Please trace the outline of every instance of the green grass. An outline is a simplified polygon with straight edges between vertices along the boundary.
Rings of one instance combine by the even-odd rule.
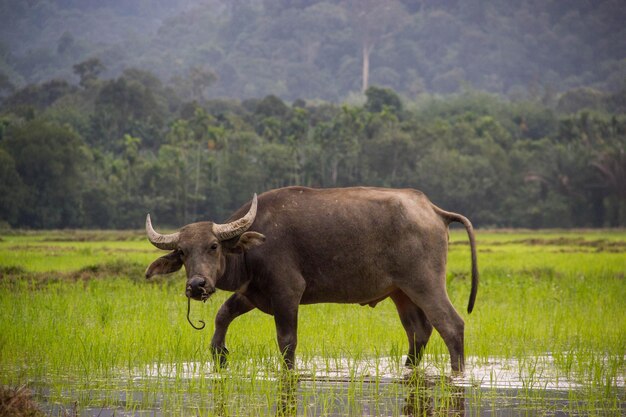
[[[374,308],[351,305],[324,304],[300,307],[298,356],[303,381],[296,385],[282,379],[273,319],[255,310],[232,323],[226,342],[231,352],[228,370],[214,374],[209,346],[216,311],[229,294],[219,291],[209,302],[192,304],[192,320],[205,319],[208,328],[200,332],[187,325],[183,273],[147,281],[142,278],[146,265],[161,254],[137,233],[91,232],[48,232],[1,236],[0,251],[0,384],[13,387],[30,386],[40,401],[62,407],[47,409],[53,415],[77,402],[79,409],[115,408],[120,413],[158,408],[172,415],[270,415],[288,392],[294,394],[300,415],[381,413],[387,415],[401,415],[402,407],[419,397],[437,410],[454,407],[459,394],[447,381],[448,353],[440,337],[434,332],[426,352],[427,381],[416,385],[389,383],[388,374],[402,376],[401,358],[407,351],[407,340],[393,305],[388,299]],[[465,312],[470,288],[468,247],[464,231],[452,230],[448,266],[448,288],[451,299],[466,321],[466,355],[479,365],[495,360],[511,360],[524,388],[515,395],[528,409],[549,410],[557,407],[571,413],[618,415],[625,406],[624,381],[626,374],[626,231],[478,231],[481,279],[475,311],[470,315]],[[502,405],[502,392],[468,387],[462,390],[477,415],[485,407]],[[553,392],[541,386],[562,379],[580,384],[566,389],[566,405],[555,405]],[[331,384],[317,376],[340,368],[345,382]],[[548,356],[553,375],[545,376]]]

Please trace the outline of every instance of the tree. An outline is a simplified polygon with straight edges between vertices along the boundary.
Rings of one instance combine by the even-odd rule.
[[[259,115],[264,118],[268,117],[285,118],[289,113],[289,107],[279,98],[274,95],[268,95],[256,104],[255,113]]]
[[[388,107],[384,107],[380,112],[370,115],[365,126],[367,138],[362,143],[362,154],[360,160],[361,178],[367,183],[395,187],[401,187],[409,185],[416,160],[415,152],[418,141],[415,137],[416,132],[409,133],[405,132],[397,117]]]
[[[386,106],[391,112],[397,116],[401,113],[403,108],[402,103],[398,95],[392,90],[388,88],[382,88],[374,86],[370,86],[365,92],[367,99],[365,106],[365,109],[370,112],[375,112],[377,113],[382,112]]]
[[[77,88],[69,84],[64,80],[59,80],[53,79],[40,84],[32,84],[28,85],[23,88],[16,91],[5,100],[3,107],[8,110],[20,113],[20,110],[27,108],[35,110],[42,110],[61,98],[75,92]]]
[[[81,224],[80,194],[81,190],[81,175],[84,156],[82,149],[84,144],[81,137],[68,128],[36,120],[17,126],[10,126],[3,146],[15,162],[15,168],[27,189],[25,195],[17,224],[41,228],[75,227]]]
[[[9,95],[15,91],[15,85],[12,83],[7,74],[0,72],[0,100]]]
[[[186,99],[194,101],[201,101],[206,99],[205,93],[208,88],[214,84],[218,79],[216,73],[212,70],[208,68],[199,66],[194,66],[190,68],[186,77],[176,76],[172,78],[172,83],[178,91],[180,96]]]
[[[126,160],[127,164],[127,194],[129,198],[133,189],[133,182],[136,175],[135,168],[139,155],[139,149],[141,142],[141,138],[133,137],[129,134],[125,134],[123,138],[123,156]]]
[[[82,87],[87,88],[91,86],[98,78],[101,72],[105,70],[106,68],[98,58],[91,58],[74,65],[73,68],[74,73],[80,77],[79,83]]]
[[[321,185],[328,186],[352,185],[356,183],[357,177],[358,159],[364,127],[363,114],[362,109],[343,106],[331,121],[319,123],[314,130],[314,141],[319,145],[319,164]]]
[[[576,88],[578,89],[569,90],[561,95],[558,101],[557,110],[562,113],[569,114],[578,112],[585,109],[602,110],[604,106],[604,102],[606,101],[606,94],[604,94],[600,91],[590,88]]]
[[[63,55],[74,47],[75,43],[75,39],[70,31],[65,31],[61,36],[58,41],[57,46],[57,53]]]
[[[203,99],[206,89],[216,82],[217,78],[216,74],[212,71],[206,68],[196,66],[191,68],[190,73],[190,80],[192,84],[193,99],[198,100]]]
[[[0,227],[4,221],[13,226],[17,225],[20,212],[24,202],[25,191],[23,183],[16,169],[14,160],[10,154],[0,147]]]
[[[603,207],[608,209],[609,213],[608,223],[605,221],[604,216],[600,219],[599,226],[607,226],[618,227],[626,224],[626,153],[624,147],[624,141],[615,142],[596,154],[591,163],[592,167],[595,169],[600,180],[598,185],[605,194],[607,202]]]
[[[123,76],[115,80],[105,81],[95,101],[95,110],[91,122],[92,127],[91,142],[110,150],[120,150],[123,146],[121,140],[125,134],[140,138],[148,145],[155,145],[160,139],[160,130],[163,124],[164,110],[156,98],[152,89],[137,82]]]
[[[362,86],[361,91],[365,92],[369,86],[370,62],[370,56],[376,44],[393,35],[404,26],[405,22],[406,13],[402,4],[395,0],[347,0],[346,7],[350,17],[352,29],[361,46],[362,62]]]
[[[551,220],[548,224],[544,223],[541,227],[550,225],[558,227],[573,227],[574,225],[593,226],[593,221],[590,216],[591,207],[589,195],[589,186],[591,178],[590,163],[590,155],[583,151],[584,147],[580,141],[568,144],[558,143],[548,140],[544,140],[540,151],[526,173],[525,178],[526,182],[536,182],[539,186],[539,203],[545,202],[543,216]],[[580,223],[585,217],[589,223]],[[564,204],[556,204],[559,199]]]

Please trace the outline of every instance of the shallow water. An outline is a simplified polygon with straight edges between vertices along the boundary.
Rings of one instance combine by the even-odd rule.
[[[417,372],[410,372],[399,366],[396,359],[382,358],[358,361],[339,359],[314,358],[298,363],[296,376],[252,366],[248,369],[260,369],[256,375],[246,375],[227,369],[215,373],[209,363],[156,364],[134,370],[105,389],[75,386],[62,392],[67,401],[52,399],[43,388],[38,394],[51,415],[58,415],[105,416],[234,415],[362,416],[425,416],[434,415],[457,416],[527,416],[626,415],[624,372],[601,388],[604,392],[595,393],[593,385],[562,374],[550,355],[525,360],[468,358],[464,377],[449,377],[449,369],[438,369],[428,357]],[[72,404],[78,397],[78,404],[74,411]],[[612,391],[607,393],[607,386],[612,387]]]

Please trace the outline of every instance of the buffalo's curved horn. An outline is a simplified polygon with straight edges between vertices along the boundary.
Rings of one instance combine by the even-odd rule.
[[[243,233],[252,225],[256,216],[257,208],[257,194],[255,193],[249,210],[247,214],[239,219],[226,224],[213,224],[213,232],[220,241],[230,239]]]
[[[148,213],[146,220],[146,230],[148,237],[149,241],[156,247],[163,250],[172,250],[177,248],[177,244],[179,239],[179,232],[171,234],[161,234],[155,231],[152,226],[150,216]]]

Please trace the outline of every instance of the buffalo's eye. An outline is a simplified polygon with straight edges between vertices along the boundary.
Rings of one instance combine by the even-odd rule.
[[[211,251],[215,251],[218,247],[218,244],[219,243],[215,242],[211,244],[210,249]]]

